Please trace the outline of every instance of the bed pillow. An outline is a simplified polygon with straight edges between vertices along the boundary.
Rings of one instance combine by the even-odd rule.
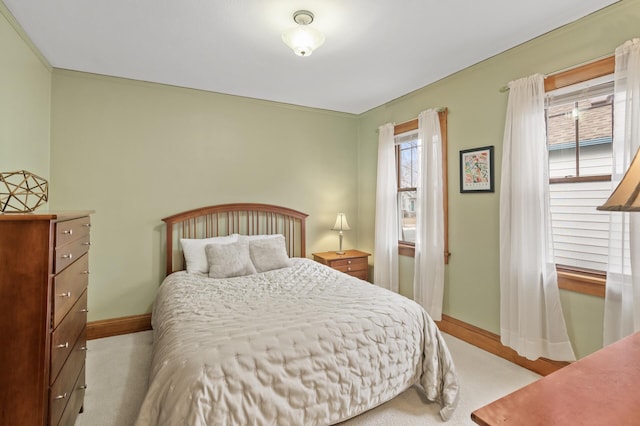
[[[209,277],[214,278],[228,278],[256,274],[256,269],[251,260],[249,248],[249,242],[244,240],[241,240],[226,244],[210,244],[205,246],[205,250],[209,269]]]
[[[276,269],[279,269],[291,266],[291,261],[286,250],[285,238],[281,235],[274,235],[273,237],[253,239],[249,241],[249,249],[252,262],[257,272],[264,272]]]
[[[234,234],[229,236],[216,237],[201,239],[180,239],[181,244],[186,263],[186,269],[187,273],[194,273],[207,274],[209,270],[207,258],[205,251],[205,246],[212,244],[227,244],[238,240],[238,234]]]

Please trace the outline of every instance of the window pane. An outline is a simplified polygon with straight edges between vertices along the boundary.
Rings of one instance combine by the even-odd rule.
[[[612,96],[602,95],[604,96],[593,97],[579,102],[579,111],[578,130],[580,141],[579,175],[582,176],[610,174],[612,165]]]
[[[603,182],[585,182],[550,184],[550,205],[552,225],[554,254],[556,263],[562,265],[605,271],[608,258],[609,213],[597,211],[596,206],[601,205],[609,197],[611,190],[611,184],[608,180]]]
[[[555,99],[547,109],[547,132],[549,155],[549,173],[551,178],[578,177],[610,175],[612,164],[612,86],[603,87],[598,86],[564,94],[565,100]],[[607,270],[609,237],[609,212],[598,212],[595,208],[605,202],[611,192],[611,183],[607,179],[593,182],[575,181],[550,184],[550,203],[555,261],[558,265],[603,271]]]
[[[547,108],[547,141],[549,149],[549,170],[550,178],[562,178],[572,176],[576,176],[577,171],[576,162],[576,118],[578,113],[575,103],[570,103]]]
[[[418,175],[418,158],[417,154],[418,142],[416,139],[409,142],[401,143],[399,148],[400,154],[400,176],[399,188],[415,188],[417,183]]]
[[[399,210],[400,214],[401,230],[400,240],[407,242],[415,243],[416,217],[415,211],[416,203],[416,191],[404,191],[398,193]]]

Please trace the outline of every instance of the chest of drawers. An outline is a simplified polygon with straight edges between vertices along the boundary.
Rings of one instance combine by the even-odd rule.
[[[88,276],[89,278],[90,211],[61,213],[0,214],[0,325],[4,342],[0,347],[0,425],[55,425],[72,426],[83,405],[85,384],[85,366]]]
[[[314,253],[313,256],[315,261],[322,263],[332,268],[356,277],[364,280],[368,280],[368,258],[371,254],[356,250],[347,250],[342,254],[338,254],[335,252],[328,252]]]

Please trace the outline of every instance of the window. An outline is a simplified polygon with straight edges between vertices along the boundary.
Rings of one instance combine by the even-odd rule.
[[[419,176],[418,163],[418,151],[419,143],[417,131],[410,132],[395,136],[397,156],[398,207],[400,225],[399,234],[401,242],[415,244],[416,217],[415,205],[416,203],[416,187]]]
[[[586,89],[579,89],[557,98],[550,94],[546,111],[547,127],[547,140],[549,152],[550,202],[555,255],[557,264],[567,268],[582,269],[602,272],[606,271],[608,254],[609,216],[607,212],[596,211],[596,207],[604,203],[611,192],[610,184],[612,161],[613,83],[609,82]]]
[[[550,203],[554,251],[560,287],[596,295],[603,296],[608,257],[608,240],[609,214],[595,210],[610,196],[611,184],[613,118],[613,58],[606,59],[563,73],[563,77],[558,79],[554,76],[544,82],[547,93],[546,117],[549,166]],[[557,84],[557,80],[562,80],[564,84]]]
[[[399,254],[413,256],[415,249],[416,216],[415,212],[416,196],[416,186],[419,178],[418,157],[418,149],[420,142],[418,138],[418,120],[416,119],[402,124],[396,125],[394,130],[396,146],[396,165],[398,192],[399,240]],[[443,186],[445,254],[445,263],[448,263],[449,254],[448,249],[448,201],[447,168],[447,110],[445,109],[439,113],[442,142],[443,172]]]

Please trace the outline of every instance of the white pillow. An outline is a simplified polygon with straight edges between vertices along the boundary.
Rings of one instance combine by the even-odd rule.
[[[291,266],[291,261],[286,251],[285,238],[281,235],[276,235],[271,238],[263,238],[253,239],[249,241],[249,249],[252,262],[257,272],[264,272],[276,269],[279,269]]]
[[[211,244],[225,244],[237,241],[239,236],[236,233],[229,236],[215,237],[203,239],[180,239],[181,244],[186,263],[186,269],[187,273],[195,273],[208,274],[209,268],[205,251],[205,246]]]
[[[250,258],[249,246],[249,242],[243,240],[225,244],[210,244],[205,247],[209,268],[209,277],[214,278],[227,278],[255,274],[256,270]]]

